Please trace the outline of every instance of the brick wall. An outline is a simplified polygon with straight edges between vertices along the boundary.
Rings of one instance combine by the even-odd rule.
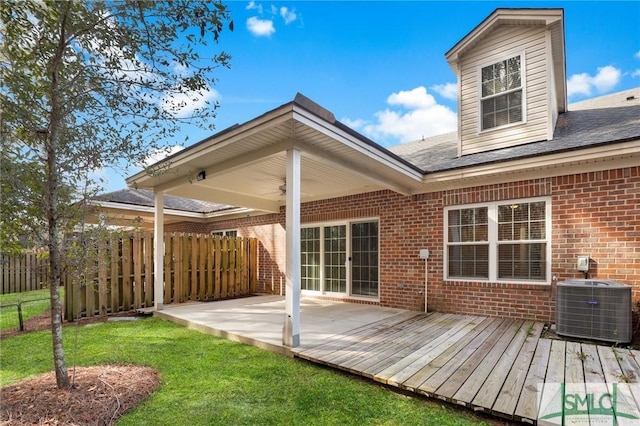
[[[445,206],[543,196],[550,196],[552,200],[552,275],[561,280],[584,277],[575,270],[576,255],[587,254],[591,259],[590,278],[615,279],[632,286],[634,300],[640,300],[640,167],[522,181],[410,196],[404,196],[388,191],[382,191],[308,203],[301,207],[302,224],[376,217],[380,222],[380,305],[417,310],[424,310],[425,264],[418,254],[423,247],[431,250],[427,264],[428,298],[429,310],[552,321],[555,314],[555,285],[527,285],[511,283],[445,282],[443,278],[443,210]],[[202,226],[203,232],[226,229],[238,229],[240,235],[260,238],[260,290],[280,294],[284,286],[285,252],[284,209],[279,213],[206,224],[174,224],[170,230],[186,231],[192,225]]]

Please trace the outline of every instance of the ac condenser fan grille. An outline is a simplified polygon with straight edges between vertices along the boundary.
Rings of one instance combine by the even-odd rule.
[[[612,281],[588,280],[573,280],[559,283],[557,289],[556,324],[556,330],[559,335],[621,343],[630,342],[632,337],[631,297],[631,287]]]

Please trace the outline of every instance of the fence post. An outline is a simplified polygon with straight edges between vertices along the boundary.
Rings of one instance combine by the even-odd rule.
[[[19,327],[20,331],[24,331],[24,325],[22,311],[21,307],[21,303],[19,302],[17,305],[17,310],[19,322]]]

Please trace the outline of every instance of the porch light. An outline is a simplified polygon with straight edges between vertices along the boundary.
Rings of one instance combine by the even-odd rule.
[[[205,179],[206,177],[206,172],[203,170],[197,174],[196,179],[197,181],[201,181]]]

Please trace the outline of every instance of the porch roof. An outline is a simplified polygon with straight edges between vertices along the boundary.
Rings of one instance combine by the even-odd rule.
[[[127,179],[128,185],[137,188],[149,189],[183,197],[277,213],[285,202],[286,150],[294,148],[301,152],[301,202],[387,189],[404,194],[416,193],[422,187],[422,171],[410,162],[382,147],[337,121],[332,113],[298,93],[294,100],[241,125],[235,125],[180,152],[154,165],[155,172],[143,171]]]

